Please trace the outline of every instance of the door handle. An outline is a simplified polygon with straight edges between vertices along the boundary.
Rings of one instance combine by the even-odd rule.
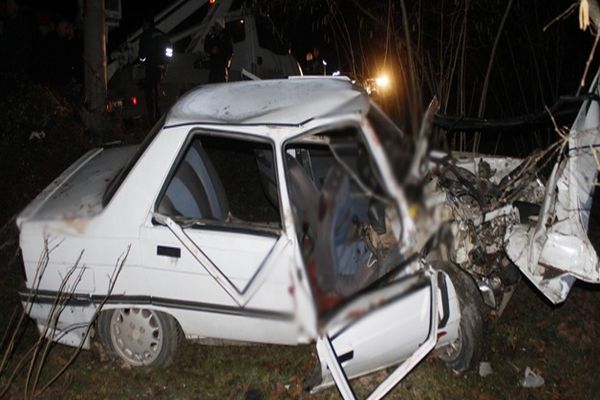
[[[180,248],[176,247],[164,246],[158,245],[157,248],[157,255],[161,256],[165,256],[177,258],[180,258],[181,254],[181,252]]]

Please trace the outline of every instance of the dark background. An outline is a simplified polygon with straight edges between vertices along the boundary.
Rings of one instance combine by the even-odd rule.
[[[433,95],[440,99],[442,115],[477,118],[485,75],[494,41],[509,0],[429,0],[405,2],[410,41],[406,40],[401,2],[344,0],[333,1],[277,0],[251,4],[269,15],[304,68],[304,55],[316,46],[329,64],[329,72],[338,69],[358,80],[375,75],[384,67],[392,76],[393,90],[376,98],[402,127],[410,131],[410,117],[418,117]],[[0,58],[0,309],[0,327],[7,327],[11,312],[18,306],[18,235],[14,219],[16,214],[54,178],[93,145],[80,110],[84,101],[81,88],[81,28],[76,0],[23,1],[19,33],[24,35],[18,46],[4,50]],[[494,374],[483,379],[475,371],[457,377],[432,356],[418,366],[389,398],[434,398],[481,399],[504,398],[583,399],[597,397],[600,319],[597,287],[578,283],[565,304],[553,308],[532,288],[521,284],[504,316],[493,324],[487,358],[493,365]],[[128,370],[108,361],[99,351],[83,352],[46,398],[238,398],[251,391],[273,398],[305,398],[302,379],[312,371],[314,360],[309,347],[206,347],[185,343],[175,364],[166,370]],[[556,103],[561,95],[575,95],[594,37],[578,28],[576,13],[545,30],[541,29],[574,2],[565,0],[515,0],[501,34],[489,82],[484,118],[508,119],[540,112]],[[481,151],[524,156],[558,139],[547,117],[512,129],[489,129],[482,132]],[[166,1],[123,0],[123,25],[108,36],[109,50],[140,25],[145,12],[159,10]],[[439,145],[460,148],[461,134],[470,150],[475,132],[457,129],[438,132],[447,140]],[[148,126],[127,126],[114,119],[114,136],[126,141],[144,136]],[[49,35],[60,20],[70,21],[76,30],[68,46]],[[531,390],[519,386],[527,365],[547,380],[542,388]],[[59,345],[53,350],[50,370],[56,370],[70,357],[71,349]],[[408,79],[408,43],[413,51],[416,92]],[[361,396],[376,385],[369,376],[354,384]],[[599,243],[598,218],[592,218],[591,236],[594,244]],[[571,112],[558,119],[558,124],[570,126],[574,116]],[[21,386],[16,385],[6,398],[22,398]],[[333,389],[313,397],[319,399],[338,398]],[[30,325],[25,343],[38,339],[34,327]],[[0,0],[0,24],[6,20],[5,0]],[[598,67],[594,60],[587,79],[586,88]],[[448,78],[454,68],[454,79]]]

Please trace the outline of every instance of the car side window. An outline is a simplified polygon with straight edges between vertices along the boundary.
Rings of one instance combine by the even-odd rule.
[[[198,134],[193,137],[184,151],[166,187],[157,207],[158,212],[172,217],[202,221],[207,224],[230,225],[256,227],[281,228],[281,221],[279,207],[279,199],[273,148],[270,143]]]

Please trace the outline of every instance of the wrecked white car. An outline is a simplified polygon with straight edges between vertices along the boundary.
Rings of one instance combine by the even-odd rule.
[[[26,284],[21,291],[22,302],[44,336],[68,345],[89,347],[91,325],[108,351],[134,366],[164,366],[173,359],[180,336],[290,345],[315,342],[320,364],[311,385],[315,390],[335,383],[344,397],[354,396],[347,380],[401,362],[398,368],[375,390],[374,398],[382,397],[435,347],[443,348],[440,356],[455,370],[466,370],[477,357],[482,321],[476,309],[479,295],[472,279],[447,264],[424,262],[423,252],[439,227],[439,208],[425,206],[420,195],[405,190],[402,183],[411,179],[411,171],[422,171],[413,145],[363,93],[343,78],[298,78],[204,86],[183,96],[140,146],[95,149],[84,155],[43,191],[17,218]]]
[[[456,371],[467,370],[480,356],[485,305],[500,315],[521,276],[515,265],[553,302],[563,301],[575,279],[599,282],[597,256],[585,234],[596,176],[599,115],[597,79],[572,128],[554,148],[559,157],[547,181],[534,171],[549,158],[535,155],[526,160],[465,154],[426,154],[425,138],[416,143],[404,136],[366,95],[344,78],[297,78],[205,86],[186,94],[138,147],[102,148],[90,151],[63,173],[18,216],[25,282],[21,294],[23,303],[44,336],[68,345],[89,347],[91,325],[109,352],[135,366],[164,366],[172,360],[181,335],[191,339],[216,339],[289,345],[315,342],[320,364],[308,382],[314,391],[335,383],[345,399],[354,397],[348,380],[395,364],[400,364],[372,394],[380,399],[433,349]]]

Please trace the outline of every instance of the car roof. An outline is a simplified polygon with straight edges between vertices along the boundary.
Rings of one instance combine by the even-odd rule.
[[[165,126],[198,123],[210,123],[232,125],[283,125],[298,126],[316,118],[353,113],[366,113],[369,108],[369,99],[365,92],[352,84],[348,78],[332,77],[296,77],[287,79],[250,81],[203,85],[187,93],[176,102],[166,117]]]

